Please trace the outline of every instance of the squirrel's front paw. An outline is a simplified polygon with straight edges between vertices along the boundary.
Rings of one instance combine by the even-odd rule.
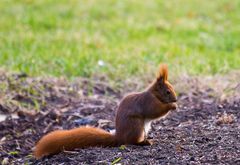
[[[176,110],[178,106],[177,107],[177,103],[171,103],[170,106],[171,111],[172,110]]]

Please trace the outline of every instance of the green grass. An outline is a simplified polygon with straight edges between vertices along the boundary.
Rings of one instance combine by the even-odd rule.
[[[172,71],[177,75],[182,73],[195,74],[207,74],[224,73],[233,69],[240,69],[240,1],[236,0],[217,0],[213,1],[203,0],[199,1],[187,0],[156,1],[154,0],[145,1],[133,0],[80,0],[60,0],[56,1],[52,0],[1,0],[0,5],[0,65],[7,70],[25,72],[33,76],[51,75],[72,77],[79,76],[90,76],[101,74],[106,75],[113,79],[124,79],[133,76],[142,76],[154,72],[159,63],[163,62],[168,64]],[[105,64],[102,66],[97,63],[102,60]]]

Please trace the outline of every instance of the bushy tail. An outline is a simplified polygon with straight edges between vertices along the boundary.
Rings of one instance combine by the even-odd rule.
[[[69,130],[62,130],[54,131],[48,134],[41,138],[39,142],[36,144],[34,152],[34,156],[38,159],[44,156],[45,156],[58,153],[64,150],[72,150],[76,148],[82,148],[99,146],[100,147],[110,147],[117,146],[117,143],[115,139],[115,136],[101,129],[96,128],[92,127],[79,127],[81,128],[77,128]]]

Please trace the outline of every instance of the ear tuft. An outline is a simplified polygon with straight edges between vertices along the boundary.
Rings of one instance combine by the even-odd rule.
[[[158,74],[157,79],[162,79],[163,81],[167,81],[168,77],[168,68],[166,64],[161,64],[159,70]]]

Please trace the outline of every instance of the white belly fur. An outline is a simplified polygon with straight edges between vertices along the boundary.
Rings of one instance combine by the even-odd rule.
[[[145,135],[146,137],[148,133],[151,128],[151,126],[152,120],[147,120],[147,118],[144,122],[144,129]]]

